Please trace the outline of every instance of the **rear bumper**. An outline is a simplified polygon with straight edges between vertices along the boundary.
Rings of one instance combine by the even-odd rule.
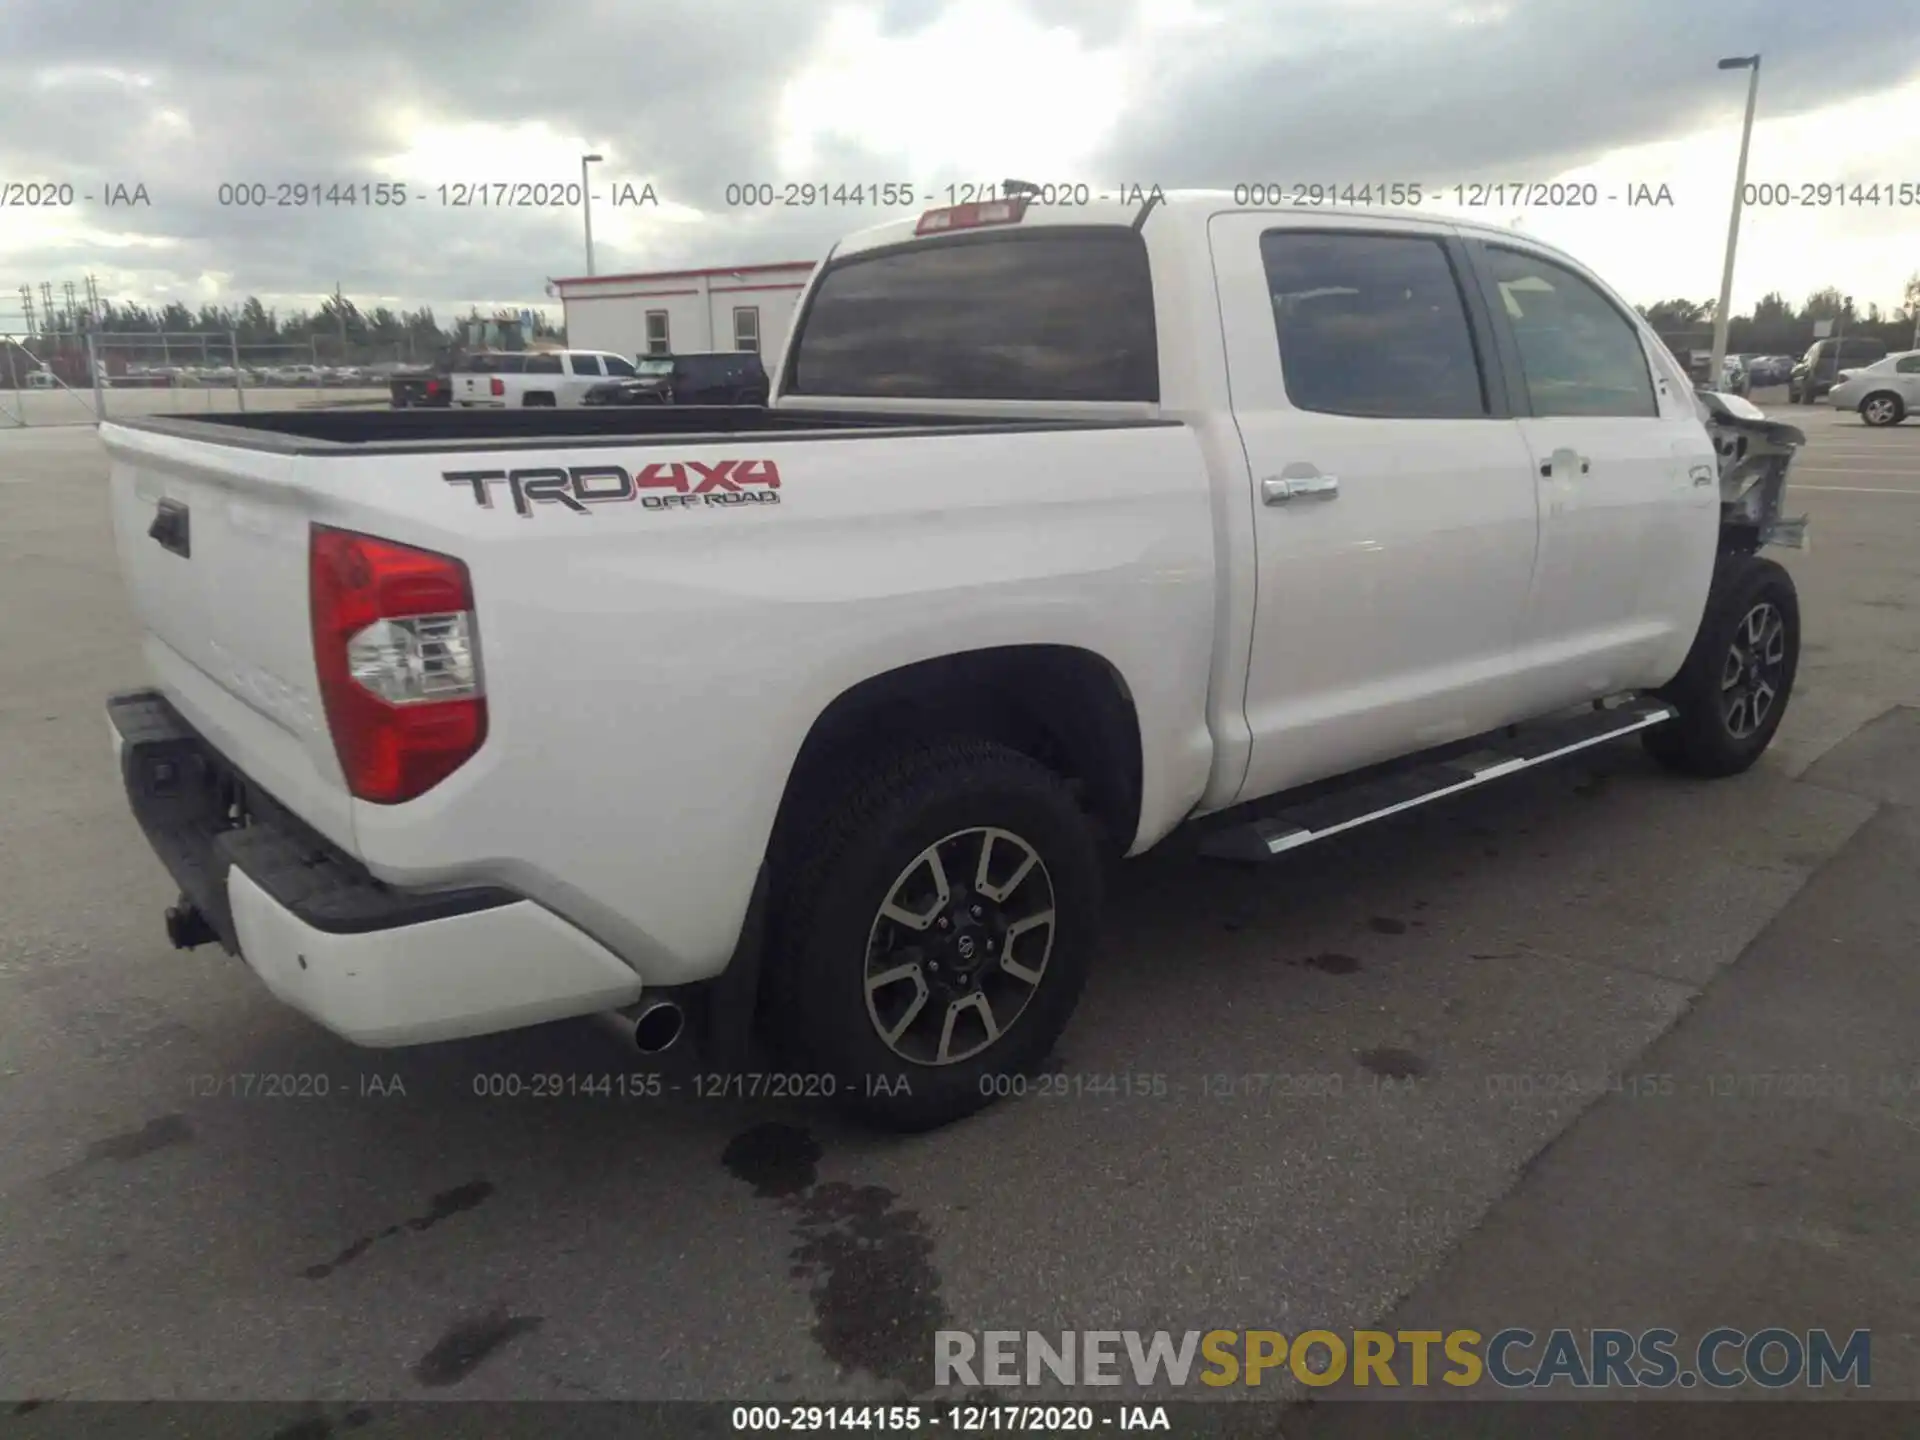
[[[191,728],[156,691],[114,695],[107,704],[113,740],[133,813],[185,898],[203,914],[224,948],[242,958],[277,997],[348,1040],[367,1046],[399,1046],[494,1032],[628,1004],[641,996],[640,978],[612,952],[552,912],[509,891],[492,888],[410,893],[386,885],[263,793]]]

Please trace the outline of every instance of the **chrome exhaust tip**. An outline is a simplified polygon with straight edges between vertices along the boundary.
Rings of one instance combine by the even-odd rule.
[[[684,1033],[685,1019],[683,1009],[675,1001],[657,999],[644,999],[633,1005],[598,1013],[595,1018],[612,1030],[627,1045],[642,1055],[660,1055],[676,1045]]]

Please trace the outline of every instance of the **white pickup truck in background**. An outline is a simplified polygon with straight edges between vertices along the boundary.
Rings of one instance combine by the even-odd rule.
[[[183,892],[167,921],[176,945],[221,942],[289,1003],[362,1045],[411,1044],[602,1012],[650,1052],[689,1032],[721,1063],[738,1064],[754,1017],[806,1084],[890,1126],[923,1127],[967,1114],[1049,1053],[1095,960],[1105,870],[1189,825],[1205,854],[1253,861],[1635,731],[1662,762],[1695,775],[1733,775],[1767,749],[1793,687],[1801,628],[1792,580],[1760,547],[1802,539],[1779,505],[1797,434],[1740,401],[1701,396],[1634,310],[1568,256],[1516,232],[1397,213],[1237,207],[1223,194],[1178,194],[1148,205],[1052,212],[1005,200],[886,223],[839,243],[811,278],[766,411],[672,406],[545,415],[307,412],[108,422],[115,529],[154,684],[108,703],[132,807]]]
[[[637,374],[633,361],[617,353],[579,350],[535,350],[520,352],[494,352],[469,355],[451,375],[452,405],[465,408],[559,408],[579,406],[589,391],[611,379],[631,379]]]

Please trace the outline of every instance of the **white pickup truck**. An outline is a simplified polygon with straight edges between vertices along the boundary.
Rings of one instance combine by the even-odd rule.
[[[1635,731],[1663,763],[1697,775],[1742,772],[1768,747],[1793,687],[1801,630],[1793,582],[1759,547],[1804,539],[1779,506],[1798,432],[1694,387],[1633,309],[1567,256],[1517,233],[1402,213],[1238,207],[1222,194],[1176,194],[1152,204],[1059,212],[999,201],[885,223],[837,244],[804,294],[769,408],[256,413],[104,423],[118,548],[154,686],[108,702],[131,805],[182,891],[167,920],[175,945],[224,944],[284,1000],[353,1042],[391,1047],[602,1013],[647,1052],[688,1036],[729,1067],[775,1044],[787,1093],[833,1095],[883,1124],[922,1128],[971,1112],[1050,1052],[1094,963],[1104,876],[1185,826],[1205,854],[1251,862]]]
[[[565,408],[580,406],[588,392],[612,379],[632,379],[637,373],[633,362],[616,353],[580,350],[541,350],[520,352],[494,352],[471,355],[450,376],[453,405],[465,408]]]

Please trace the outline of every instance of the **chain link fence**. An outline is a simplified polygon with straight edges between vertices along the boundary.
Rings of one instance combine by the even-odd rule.
[[[391,356],[348,363],[322,363],[323,348],[317,341],[243,344],[235,333],[86,331],[53,334],[0,330],[0,427],[89,424],[120,416],[182,414],[382,403],[388,396],[388,375],[405,366],[404,346],[384,347]],[[362,353],[379,355],[378,347],[362,347]]]
[[[0,329],[0,430],[36,425],[93,424],[97,418],[97,405],[82,348],[59,345],[53,338]]]

